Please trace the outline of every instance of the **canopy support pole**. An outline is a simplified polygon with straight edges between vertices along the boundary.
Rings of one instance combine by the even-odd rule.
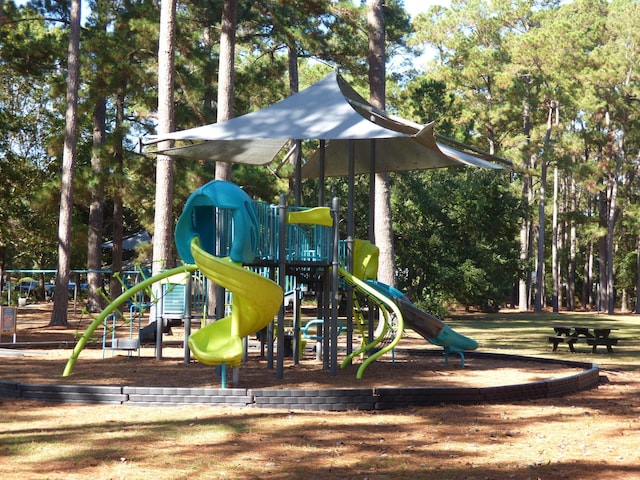
[[[375,244],[375,203],[376,190],[375,186],[376,182],[376,149],[377,143],[375,139],[370,139],[370,153],[369,176],[369,196],[370,200],[369,205],[369,224],[368,228],[369,240],[372,244]],[[375,318],[379,313],[375,305],[370,305],[368,313],[368,338],[370,342],[375,338],[374,330]]]
[[[324,206],[325,198],[325,172],[326,150],[326,144],[325,140],[320,140],[319,153],[319,167],[318,190],[318,206]]]
[[[354,212],[355,208],[355,150],[355,140],[349,140],[349,170],[348,193],[347,220],[347,229],[346,262],[345,267],[348,272],[353,272],[354,243],[355,235],[355,216]],[[347,302],[346,309],[347,341],[347,354],[350,354],[353,348],[352,342],[353,326],[353,289],[349,284],[346,288],[346,298]]]
[[[368,229],[369,241],[375,244],[375,196],[376,192],[375,187],[375,176],[376,154],[376,139],[370,139],[370,150],[369,173],[369,222]]]
[[[301,194],[302,172],[302,144],[301,140],[295,140],[295,147],[296,151],[295,156],[295,179],[294,198],[295,206],[298,207],[301,205]]]
[[[331,337],[332,341],[331,348],[331,355],[330,376],[336,376],[338,364],[337,360],[338,326],[338,303],[339,299],[338,280],[339,261],[338,254],[338,250],[339,232],[338,223],[339,201],[338,197],[334,197],[332,203],[332,213],[334,217],[333,236],[332,268],[331,269],[331,293],[332,297],[331,308]]]
[[[285,195],[281,194],[278,208],[279,218],[279,227],[280,231],[279,238],[279,256],[278,283],[285,292],[286,286],[286,237],[287,223],[286,219],[287,209]],[[277,340],[276,379],[282,379],[284,375],[284,335],[285,331],[284,326],[284,303],[282,303],[278,312],[277,319]]]

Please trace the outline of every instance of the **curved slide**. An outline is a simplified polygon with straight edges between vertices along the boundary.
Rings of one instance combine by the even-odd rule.
[[[379,250],[375,245],[366,240],[356,239],[354,243],[353,276],[341,268],[339,272],[343,279],[366,294],[378,304],[385,306],[384,314],[390,309],[395,312],[401,323],[395,338],[393,346],[384,350],[387,351],[398,343],[405,324],[415,331],[432,344],[443,347],[445,355],[445,362],[448,363],[448,357],[450,353],[459,354],[464,368],[464,351],[475,350],[478,346],[477,342],[455,331],[438,318],[422,310],[413,304],[405,294],[395,288],[375,280],[377,275]],[[360,350],[355,354],[361,353],[376,346],[372,345]],[[348,362],[355,355],[351,355],[344,363]]]
[[[242,338],[260,330],[270,323],[282,304],[283,298],[282,288],[274,282],[243,268],[242,262],[254,259],[259,226],[251,200],[246,193],[236,185],[230,182],[214,180],[197,189],[189,198],[177,223],[175,235],[176,246],[181,257],[187,264],[155,275],[127,290],[104,309],[94,320],[79,340],[66,365],[63,376],[70,375],[79,355],[97,327],[103,324],[105,318],[135,294],[166,278],[177,274],[201,270],[209,279],[232,292],[232,314],[198,330],[188,337],[188,344],[195,358],[204,364],[238,366],[244,354]],[[232,243],[229,250],[229,257],[219,258],[209,252],[215,249],[216,238],[215,221],[215,208],[232,210]]]
[[[463,368],[464,366],[464,351],[475,350],[479,346],[476,341],[457,332],[444,322],[438,318],[420,309],[408,299],[408,297],[398,290],[383,283],[371,280],[366,281],[375,288],[392,298],[397,304],[403,315],[406,325],[431,343],[435,345],[443,347],[445,355],[445,362],[448,363],[448,357],[451,352],[460,355]]]
[[[231,315],[201,328],[189,336],[188,345],[195,358],[203,364],[212,365],[220,365],[224,363],[233,366],[238,366],[241,362],[244,352],[242,339],[266,327],[278,312],[283,300],[283,290],[279,285],[267,278],[247,270],[229,257],[221,258],[210,254],[201,248],[199,238],[195,236],[191,242],[191,253],[199,269],[208,279],[232,292],[232,304]]]
[[[279,285],[267,278],[242,268],[242,263],[254,260],[259,228],[259,223],[250,197],[239,187],[232,182],[213,180],[194,191],[187,201],[176,225],[175,236],[176,245],[181,258],[187,262],[194,262],[208,279],[232,293],[231,315],[201,328],[189,336],[188,345],[194,357],[202,363],[209,365],[224,365],[239,366],[244,353],[242,339],[266,327],[273,319],[283,302],[283,290]],[[226,209],[232,212],[231,244],[228,257],[214,256],[217,235],[214,214],[215,209]]]
[[[378,333],[375,339],[371,342],[366,344],[346,357],[341,364],[341,368],[345,368],[355,357],[382,345],[380,349],[368,357],[361,365],[356,374],[356,378],[361,379],[364,372],[368,365],[395,347],[401,339],[404,323],[403,315],[394,301],[378,289],[348,272],[344,268],[339,268],[338,271],[341,278],[346,282],[375,302],[383,314],[385,323],[384,327],[380,329],[375,329]],[[382,344],[389,329],[394,329],[391,342],[385,345]],[[395,323],[390,321],[391,313],[395,318]]]
[[[256,332],[269,324],[278,310],[282,301],[282,290],[280,286],[268,279],[247,270],[229,258],[219,258],[209,254],[200,248],[197,236],[192,241],[192,253],[197,263],[180,266],[148,278],[124,292],[112,302],[96,317],[79,339],[65,367],[62,376],[70,376],[77,360],[96,329],[103,325],[105,319],[127,301],[139,292],[164,279],[177,274],[195,271],[199,269],[211,280],[229,289],[234,293],[232,315],[200,329],[189,337],[188,343],[195,357],[202,363],[216,365],[226,362],[233,366],[239,364],[243,354],[241,338]]]

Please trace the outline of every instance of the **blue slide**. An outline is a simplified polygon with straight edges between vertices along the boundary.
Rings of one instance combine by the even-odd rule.
[[[459,354],[464,368],[464,352],[477,349],[478,345],[476,341],[457,332],[444,322],[438,318],[422,310],[413,304],[402,292],[395,288],[380,282],[373,280],[367,280],[367,283],[385,295],[393,299],[398,306],[403,316],[404,320],[406,326],[412,329],[432,344],[443,347],[445,355],[445,361],[448,365],[448,357],[450,353]]]

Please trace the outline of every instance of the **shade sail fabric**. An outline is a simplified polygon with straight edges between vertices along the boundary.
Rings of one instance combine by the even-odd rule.
[[[378,138],[387,138],[402,135],[402,133],[391,130],[367,120],[357,113],[347,100],[340,87],[347,84],[334,72],[323,79],[300,92],[267,107],[226,121],[162,135],[162,139],[215,141],[220,140],[278,140],[335,139]]]
[[[424,126],[377,111],[334,71],[322,80],[300,92],[260,110],[226,121],[171,133],[143,140],[147,144],[170,140],[193,143],[159,151],[163,154],[203,160],[262,165],[270,163],[289,140],[327,140],[326,159],[326,176],[348,175],[348,142],[355,141],[356,173],[369,173],[371,139],[376,139],[376,155],[375,172],[400,171],[466,165],[501,168],[474,155],[449,147],[442,149],[436,144],[432,124]],[[303,166],[303,177],[313,177],[318,175],[317,155]]]
[[[163,150],[157,152],[168,155],[187,158],[191,158],[204,161],[238,163],[253,165],[264,165],[270,163],[282,149],[287,140],[279,139],[265,139],[257,140],[208,140],[190,145]]]
[[[375,141],[375,172],[396,172],[442,168],[447,167],[472,166],[485,168],[500,169],[505,167],[470,154],[436,142],[433,136],[432,126],[427,126],[432,140],[431,145],[427,146],[413,138],[408,136],[390,139],[379,139]],[[327,142],[325,149],[325,156],[324,175],[328,177],[347,176],[349,172],[349,146],[348,141],[334,140]],[[367,139],[354,140],[354,174],[368,174],[370,170],[372,141]],[[309,161],[302,166],[302,178],[317,178],[320,174],[320,155],[317,151]]]

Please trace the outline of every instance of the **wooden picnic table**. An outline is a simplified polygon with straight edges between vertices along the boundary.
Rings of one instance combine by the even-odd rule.
[[[616,330],[615,328],[598,326],[599,327],[569,326],[565,326],[557,325],[553,327],[555,335],[548,337],[548,342],[553,344],[553,351],[556,351],[559,343],[567,343],[571,352],[576,352],[574,345],[577,341],[585,340],[592,348],[592,353],[596,352],[597,346],[601,345],[606,346],[608,354],[613,352],[612,346],[618,344],[619,338],[614,338],[610,336],[612,330]]]

